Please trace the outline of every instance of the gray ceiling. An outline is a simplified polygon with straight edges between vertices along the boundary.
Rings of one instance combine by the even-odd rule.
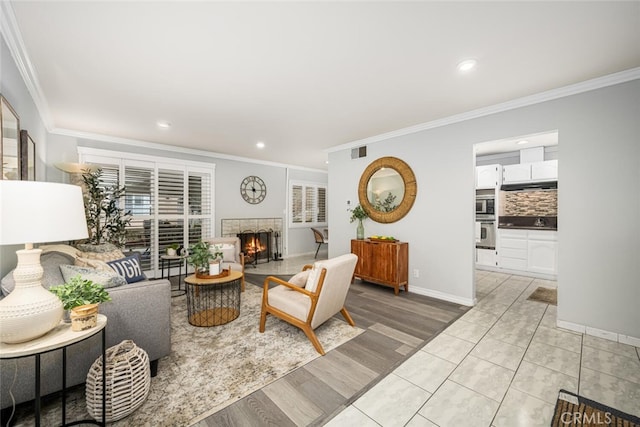
[[[482,2],[229,2],[145,1],[141,2],[9,1],[25,48],[38,82],[46,124],[53,132],[81,132],[153,142],[326,170],[324,149],[640,66],[640,2]],[[456,64],[469,57],[478,60],[477,69],[465,74],[456,71]],[[169,131],[157,128],[158,119],[173,123]],[[262,140],[267,146],[260,151],[254,145]]]

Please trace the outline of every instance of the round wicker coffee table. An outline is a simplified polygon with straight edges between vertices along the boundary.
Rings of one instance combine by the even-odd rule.
[[[196,275],[191,275],[185,278],[187,299],[187,308],[188,320],[191,325],[202,327],[206,327],[222,325],[232,321],[240,315],[241,285],[243,274],[235,271],[230,271],[227,276],[216,278],[209,278],[205,279],[196,277]]]

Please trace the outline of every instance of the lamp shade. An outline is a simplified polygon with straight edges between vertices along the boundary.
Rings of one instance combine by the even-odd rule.
[[[73,185],[30,181],[13,181],[1,180],[0,185],[0,245],[25,244],[25,249],[17,251],[18,264],[13,273],[15,288],[9,295],[0,301],[0,341],[9,344],[19,343],[31,340],[43,335],[58,325],[62,316],[63,306],[58,297],[41,286],[43,271],[40,261],[41,249],[33,249],[33,243],[52,242],[86,238],[88,234],[81,188]]]
[[[19,181],[1,180],[0,185],[0,245],[52,242],[87,238],[88,234],[81,188],[74,185],[31,181]]]

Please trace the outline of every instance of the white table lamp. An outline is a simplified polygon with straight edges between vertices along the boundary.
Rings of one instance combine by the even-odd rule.
[[[63,313],[62,303],[57,296],[42,287],[41,282],[43,271],[40,261],[41,250],[32,248],[34,243],[66,241],[87,238],[88,234],[81,188],[73,185],[30,181],[20,181],[0,180],[0,245],[25,244],[25,249],[16,251],[18,263],[14,272],[15,288],[9,295],[0,301],[0,341],[6,343],[18,343],[28,341],[44,335],[59,324]]]

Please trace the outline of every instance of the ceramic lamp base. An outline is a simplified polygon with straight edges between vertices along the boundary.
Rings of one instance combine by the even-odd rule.
[[[18,264],[14,272],[15,288],[9,295],[0,301],[0,342],[12,344],[29,341],[44,335],[59,324],[63,314],[63,307],[59,298],[55,295],[42,287],[41,282],[43,271],[40,261],[41,249],[27,249],[17,251]]]

